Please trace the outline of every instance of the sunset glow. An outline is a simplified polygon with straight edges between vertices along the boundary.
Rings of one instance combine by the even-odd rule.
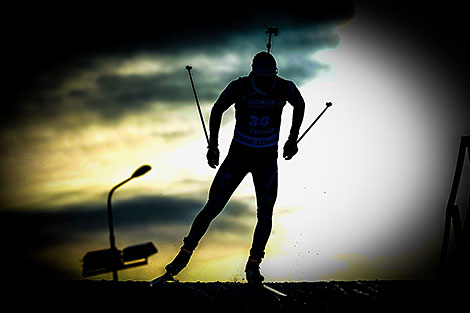
[[[452,153],[442,147],[457,147],[458,134],[466,130],[463,116],[470,111],[460,104],[459,93],[445,86],[446,69],[428,66],[419,49],[412,53],[392,41],[396,35],[384,36],[385,29],[369,29],[368,16],[359,10],[351,21],[309,25],[284,30],[275,40],[273,52],[279,63],[279,75],[295,81],[307,103],[302,132],[324,108],[328,100],[334,104],[299,145],[299,153],[289,162],[279,157],[279,193],[275,208],[273,231],[262,267],[267,280],[371,279],[424,278],[430,272],[414,270],[437,266],[433,259],[440,245],[441,225],[453,164]],[[26,214],[39,232],[56,239],[37,252],[34,259],[56,269],[60,277],[81,278],[81,259],[87,251],[107,248],[106,196],[111,187],[128,177],[142,164],[150,164],[153,170],[118,190],[113,198],[117,243],[120,248],[139,242],[153,241],[160,252],[151,257],[147,266],[120,272],[120,279],[149,280],[162,273],[165,266],[177,252],[195,216],[205,203],[211,182],[216,172],[207,165],[205,140],[184,66],[191,63],[206,122],[219,92],[232,80],[249,73],[252,55],[264,48],[265,34],[248,31],[235,34],[220,47],[214,42],[184,50],[175,45],[174,50],[145,49],[119,54],[84,56],[83,67],[74,64],[55,82],[52,73],[43,77],[44,81],[54,80],[23,101],[27,118],[20,127],[4,129],[0,134],[1,145],[8,148],[0,157],[5,184],[1,196],[5,211]],[[255,194],[250,174],[238,188],[224,212],[215,220],[180,279],[204,281],[241,281],[256,219]],[[219,138],[222,161],[227,154],[234,128],[234,108],[225,113]],[[279,151],[287,139],[293,107],[287,105],[283,114]],[[40,229],[35,214],[52,218]],[[441,103],[454,103],[456,107],[444,108]],[[109,279],[109,273],[95,277]]]

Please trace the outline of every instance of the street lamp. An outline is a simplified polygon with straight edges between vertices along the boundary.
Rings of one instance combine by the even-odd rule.
[[[138,266],[145,265],[148,263],[148,257],[154,254],[158,251],[152,242],[136,245],[134,245],[124,248],[123,251],[117,249],[115,242],[113,217],[112,212],[111,199],[115,190],[131,180],[147,173],[152,168],[148,165],[144,165],[140,167],[127,179],[118,184],[111,189],[108,195],[107,208],[107,213],[109,232],[110,248],[101,250],[91,251],[86,254],[83,259],[83,270],[82,275],[85,277],[96,275],[109,272],[113,272],[113,280],[118,281],[117,271],[120,270]]]

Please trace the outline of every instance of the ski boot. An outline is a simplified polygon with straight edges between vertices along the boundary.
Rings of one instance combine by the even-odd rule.
[[[192,251],[182,247],[177,255],[172,262],[165,266],[165,270],[166,268],[166,273],[150,282],[150,286],[154,286],[158,285],[162,283],[171,281],[175,282],[178,281],[173,277],[178,274],[186,267],[189,262],[192,255]]]
[[[167,272],[168,273],[172,276],[174,276],[181,272],[187,265],[189,262],[192,255],[192,251],[182,247],[177,256],[174,258],[172,262],[168,264],[165,268]]]
[[[253,258],[249,258],[245,268],[246,278],[249,284],[260,284],[264,281],[264,277],[261,275],[260,270],[260,266],[261,260],[258,260]]]

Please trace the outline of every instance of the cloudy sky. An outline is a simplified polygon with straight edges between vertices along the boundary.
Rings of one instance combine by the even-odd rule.
[[[440,246],[444,209],[452,176],[459,137],[469,132],[468,69],[463,63],[469,45],[461,39],[463,23],[456,8],[434,6],[417,8],[371,7],[345,2],[333,2],[310,11],[299,8],[243,8],[173,7],[158,10],[154,8],[62,8],[62,15],[43,9],[25,14],[12,7],[11,16],[22,15],[5,39],[10,43],[4,63],[9,80],[5,89],[0,136],[1,228],[4,248],[16,257],[1,261],[14,268],[13,276],[33,275],[64,278],[80,278],[81,260],[86,251],[108,248],[106,197],[109,190],[143,164],[152,165],[152,171],[120,188],[113,197],[114,218],[118,249],[152,240],[159,250],[148,266],[120,272],[121,279],[149,280],[163,272],[163,267],[174,257],[196,214],[203,207],[214,172],[205,161],[205,141],[185,66],[190,63],[205,118],[221,90],[232,80],[249,73],[252,55],[265,48],[267,38],[262,23],[281,28],[279,37],[273,37],[273,53],[278,62],[280,76],[295,81],[307,102],[304,130],[329,100],[334,104],[299,146],[301,152],[289,162],[279,159],[279,194],[274,217],[274,225],[262,271],[269,280],[362,279],[431,278],[435,270]],[[212,225],[189,266],[179,277],[183,280],[241,280],[256,220],[254,191],[250,175],[243,182],[224,211]],[[220,136],[222,158],[226,155],[234,125],[233,109],[225,113]],[[283,118],[281,144],[287,139],[292,109],[287,105]]]

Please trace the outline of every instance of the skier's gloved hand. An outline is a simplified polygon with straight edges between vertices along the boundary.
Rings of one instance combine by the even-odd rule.
[[[210,167],[215,169],[219,164],[219,154],[220,156],[219,150],[217,146],[209,145],[207,155],[206,154],[208,162],[208,163]]]
[[[289,138],[285,144],[284,147],[283,152],[283,156],[285,160],[289,160],[298,152],[297,141],[297,140],[293,138]]]

